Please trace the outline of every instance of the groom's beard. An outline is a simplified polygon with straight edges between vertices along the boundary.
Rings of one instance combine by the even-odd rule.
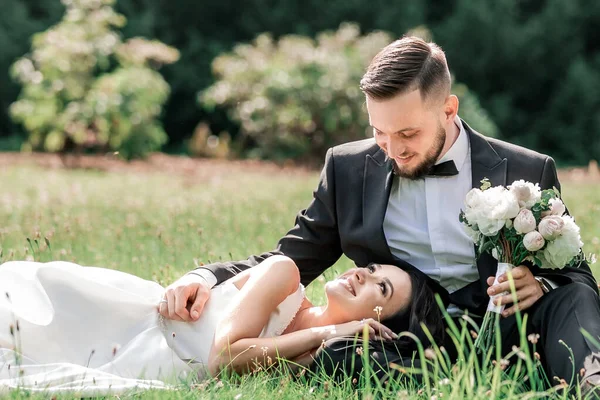
[[[446,139],[446,131],[438,121],[438,128],[434,142],[426,154],[424,160],[412,170],[409,171],[401,169],[395,161],[393,161],[393,170],[396,175],[406,179],[415,180],[422,179],[429,174],[432,168],[437,161],[443,149]]]

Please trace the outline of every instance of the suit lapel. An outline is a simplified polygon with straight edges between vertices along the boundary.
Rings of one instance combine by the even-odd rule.
[[[366,156],[363,186],[363,226],[366,238],[370,245],[369,247],[374,250],[377,256],[391,260],[393,257],[386,241],[383,229],[383,222],[387,208],[393,179],[393,173],[391,161],[387,159],[384,152],[379,148],[375,154]]]
[[[488,178],[492,186],[496,186],[501,185],[506,186],[507,170],[507,158],[501,158],[488,142],[486,138],[473,130],[463,121],[461,120],[470,139],[472,178],[472,188],[480,188],[482,179]],[[484,294],[487,288],[486,281],[487,277],[495,275],[497,267],[497,262],[491,255],[486,253],[480,256],[477,261],[477,265]]]

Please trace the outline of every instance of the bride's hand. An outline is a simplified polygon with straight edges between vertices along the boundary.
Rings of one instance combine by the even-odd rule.
[[[317,329],[322,330],[326,337],[324,340],[328,340],[334,338],[346,336],[353,336],[357,334],[361,335],[365,326],[368,326],[369,337],[372,339],[377,339],[392,340],[397,338],[398,336],[386,326],[371,318],[358,321],[353,321],[346,323],[316,328]]]
[[[158,312],[166,318],[179,321],[194,321],[198,319],[203,310],[204,306],[210,295],[210,290],[205,279],[195,274],[187,274],[182,277],[170,285],[166,288],[163,300],[158,304]]]

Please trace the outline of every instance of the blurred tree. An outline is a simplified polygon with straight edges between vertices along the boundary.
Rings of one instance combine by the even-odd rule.
[[[125,38],[140,36],[154,37],[181,50],[181,60],[160,70],[172,89],[162,120],[171,140],[171,148],[180,151],[182,140],[190,136],[199,121],[207,121],[212,132],[229,131],[235,138],[238,125],[229,119],[224,108],[200,109],[195,104],[196,93],[214,83],[210,67],[212,60],[221,53],[229,51],[239,42],[249,42],[260,32],[270,32],[275,40],[285,34],[298,34],[313,37],[319,32],[337,28],[343,21],[354,21],[360,25],[362,32],[384,30],[398,37],[414,26],[427,25],[433,32],[433,39],[447,51],[450,66],[459,81],[465,83],[478,97],[491,118],[497,123],[501,137],[548,153],[566,162],[585,163],[591,158],[599,159],[598,144],[598,125],[590,115],[596,114],[600,93],[585,83],[587,79],[594,79],[600,47],[600,3],[596,0],[449,0],[442,2],[431,0],[374,0],[367,2],[359,0],[331,0],[326,2],[314,0],[205,0],[200,4],[191,0],[119,0],[116,6],[129,20],[122,30]],[[27,51],[29,36],[55,23],[62,13],[59,1],[5,0],[6,5],[0,15],[0,67],[8,67],[18,55]],[[0,105],[8,106],[16,97],[18,88],[0,77]],[[0,109],[0,135],[12,126],[4,110]],[[574,103],[556,99],[560,95],[579,99]],[[546,135],[555,135],[561,139],[546,140]],[[575,72],[585,74],[575,78]]]
[[[179,56],[178,51],[160,42],[134,38],[123,43],[114,29],[124,25],[126,19],[111,8],[114,0],[63,0],[66,10],[63,20],[46,31],[33,36],[32,53],[16,61],[12,68],[12,74],[23,86],[19,100],[12,104],[10,110],[14,120],[22,123],[29,134],[28,147],[50,151],[61,151],[72,147],[79,150],[86,148],[103,151],[118,150],[126,158],[138,157],[158,148],[166,141],[167,137],[157,119],[169,92],[168,84],[153,68],[175,62]]]
[[[600,3],[594,0],[484,0],[478,1],[458,0],[457,4],[441,23],[432,27],[435,37],[447,53],[450,65],[459,80],[464,82],[479,95],[482,104],[499,126],[502,138],[550,154],[563,162],[585,164],[591,159],[600,159],[600,91],[596,89],[600,80]]]
[[[64,11],[64,7],[60,2],[52,1],[47,2],[15,0],[3,0],[0,16],[0,62],[0,137],[14,135],[19,133],[18,127],[13,125],[8,112],[9,106],[17,97],[20,89],[19,85],[10,78],[9,73],[10,65],[25,52],[30,45],[30,38],[34,33],[44,30],[49,26],[59,21]],[[6,141],[14,144],[8,146],[0,145],[0,148],[8,147],[12,149],[18,138],[14,137]]]
[[[357,86],[370,60],[393,39],[389,34],[381,32],[360,36],[359,26],[352,24],[343,24],[336,32],[325,32],[318,35],[316,41],[304,36],[292,35],[283,36],[276,42],[267,34],[260,35],[250,44],[238,44],[233,51],[216,58],[213,63],[213,70],[218,80],[200,96],[200,102],[209,110],[217,106],[228,107],[233,120],[240,123],[243,136],[251,139],[257,145],[246,154],[256,157],[280,160],[293,159],[320,163],[327,149],[332,146],[346,141],[362,139],[371,135],[368,125],[368,116],[364,108],[364,96]],[[455,85],[455,90],[462,101],[461,113],[474,127],[494,136],[497,128],[481,108],[477,99],[464,85]],[[420,28],[416,34],[428,36],[426,28]],[[210,138],[203,127],[204,137]]]
[[[211,61],[224,52],[229,51],[239,42],[249,42],[260,33],[268,32],[276,39],[285,34],[297,34],[313,37],[326,29],[335,29],[345,21],[355,21],[366,31],[381,29],[393,32],[404,32],[415,25],[423,23],[426,6],[425,1],[405,1],[400,6],[397,0],[373,0],[367,3],[361,0],[332,0],[325,2],[318,0],[205,0],[200,7],[196,0],[180,0],[176,2],[160,0],[119,0],[116,8],[128,17],[128,24],[123,30],[125,37],[140,35],[155,37],[179,49],[182,57],[180,62],[166,67],[161,71],[171,85],[172,93],[165,109],[164,123],[173,147],[191,134],[200,120],[208,121],[213,132],[228,131],[235,137],[239,128],[227,117],[227,111],[219,107],[209,110],[199,109],[196,104],[197,92],[211,85],[214,81],[211,71]]]

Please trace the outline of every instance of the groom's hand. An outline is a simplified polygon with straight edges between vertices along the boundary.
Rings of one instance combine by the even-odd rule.
[[[159,312],[166,318],[179,321],[194,321],[199,318],[203,310],[204,306],[210,295],[210,290],[205,279],[195,274],[187,274],[167,287],[165,291],[164,301],[159,304]]]
[[[514,268],[510,271],[513,280],[517,298],[517,302],[502,312],[502,316],[507,317],[515,313],[517,309],[523,311],[532,306],[543,294],[541,287],[528,267],[523,265]],[[511,290],[509,278],[506,274],[502,274],[498,279],[499,283],[493,287],[494,277],[489,277],[487,280],[488,285],[491,286],[488,290],[488,295],[493,296],[500,293],[507,292],[509,293],[494,299],[495,304],[504,305],[513,303],[513,297]]]

